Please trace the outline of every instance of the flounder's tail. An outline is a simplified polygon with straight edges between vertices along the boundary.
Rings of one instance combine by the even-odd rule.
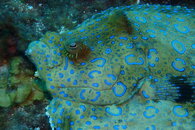
[[[167,79],[162,79],[162,80],[157,82],[154,87],[155,87],[155,98],[157,98],[161,100],[169,100],[174,101],[178,103],[184,103],[188,102],[195,103],[195,76],[174,76]]]

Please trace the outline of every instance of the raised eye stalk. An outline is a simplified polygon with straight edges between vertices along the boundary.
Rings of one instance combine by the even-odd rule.
[[[81,62],[87,59],[88,56],[90,52],[90,48],[86,45],[79,41],[75,41],[71,42],[65,45],[65,50],[64,54],[72,61],[76,63]]]

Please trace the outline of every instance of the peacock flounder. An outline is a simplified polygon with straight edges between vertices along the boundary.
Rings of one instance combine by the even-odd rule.
[[[195,102],[195,89],[194,85],[195,79],[195,17],[194,10],[185,8],[168,6],[154,5],[135,5],[131,6],[112,8],[95,15],[81,24],[75,29],[61,34],[49,32],[41,39],[30,44],[26,52],[35,65],[40,78],[45,81],[48,89],[52,93],[53,98],[50,104],[47,108],[47,113],[50,117],[50,121],[52,128],[63,129],[85,130],[100,129],[106,130],[117,129],[158,129],[165,128],[169,129],[180,128],[195,128],[193,125],[193,117],[194,111],[186,108],[179,103],[191,102],[190,104]],[[157,100],[161,102],[154,102]]]

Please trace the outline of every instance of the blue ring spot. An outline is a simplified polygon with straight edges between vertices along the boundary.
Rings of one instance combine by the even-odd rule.
[[[158,54],[157,50],[153,48],[151,49],[149,49],[148,54],[148,56],[149,60],[152,56],[151,57],[151,52],[155,52],[155,54]]]
[[[48,47],[44,44],[42,44],[42,48]]]
[[[123,46],[123,43],[119,43],[119,46]]]
[[[178,123],[174,122],[173,121],[172,126],[177,126],[177,124]]]
[[[80,72],[81,74],[85,72],[86,71],[82,70]]]
[[[63,97],[68,97],[68,94],[64,93]]]
[[[63,54],[59,52],[59,53],[56,54],[59,56],[61,56]]]
[[[132,62],[132,63],[128,61],[128,58],[131,57],[135,57],[135,55],[131,54],[126,56],[125,57],[125,62],[129,65],[143,65],[144,63],[144,62],[143,58],[139,57],[139,60],[142,62],[137,63],[139,62]]]
[[[78,84],[77,80],[74,80],[73,83],[73,85],[77,85]]]
[[[87,125],[91,125],[91,121],[86,121],[85,124]]]
[[[163,18],[160,16],[154,16],[155,19],[160,20]]]
[[[52,113],[54,113],[58,110],[54,107],[52,111]]]
[[[58,93],[62,95],[66,93],[64,91],[61,91]]]
[[[48,78],[49,81],[53,81],[53,79],[52,78]]]
[[[90,100],[94,102],[97,101],[98,99],[101,95],[101,93],[100,92],[96,92],[97,96],[93,99]]]
[[[85,30],[86,29],[82,29],[81,31],[80,29],[80,32],[84,32]]]
[[[55,50],[54,49],[53,54],[57,54],[57,51]]]
[[[120,125],[119,127],[119,125],[115,125],[112,127],[116,130],[119,130]]]
[[[96,38],[100,38],[100,35],[97,35]]]
[[[53,41],[52,40],[48,40],[49,43],[53,43]]]
[[[92,70],[92,71],[88,73],[88,75],[90,78],[94,78],[93,73],[96,73],[101,74],[101,71],[96,70]]]
[[[61,73],[59,73],[59,77],[62,78],[65,76]]]
[[[146,130],[156,130],[156,129],[155,125],[151,125],[151,127],[147,127]]]
[[[108,38],[112,39],[116,36],[113,35]]]
[[[71,82],[71,78],[67,78],[67,82]]]
[[[92,83],[92,86],[97,87],[100,85],[97,83]]]
[[[132,49],[133,47],[133,43],[128,43],[128,46],[125,47],[128,49]]]
[[[107,77],[111,77],[113,79],[111,80],[116,80],[116,76],[112,74],[108,74]]]
[[[76,110],[75,113],[77,115],[81,114],[80,113],[80,110]]]
[[[177,68],[174,60],[172,63],[172,67],[177,71],[183,72],[184,70],[185,72],[185,68]],[[185,61],[182,59],[178,58],[174,59],[177,61],[181,61],[183,65],[186,65]]]
[[[155,67],[155,64],[149,62],[148,64],[152,67]]]
[[[117,107],[118,111],[118,113],[114,113],[110,111],[110,107],[106,107],[105,110],[107,113],[113,116],[120,116],[122,113],[122,108],[121,107]]]
[[[120,72],[121,75],[124,75],[125,73],[124,69],[123,71],[122,69]]]
[[[62,38],[60,38],[60,42],[61,42],[65,39]],[[61,46],[61,45],[62,44],[58,45]]]
[[[63,84],[60,84],[60,86],[64,88],[65,87],[67,87]]]
[[[97,116],[93,115],[89,117],[93,119],[93,120],[97,120]]]
[[[96,42],[99,44],[103,42],[101,41]]]
[[[180,32],[183,33],[187,33],[191,30],[186,26],[183,26],[184,29],[185,27],[185,30],[183,30],[179,29],[179,25],[178,24],[174,24],[175,29]]]
[[[135,19],[142,23],[146,23],[147,21],[145,17],[137,17],[136,15]]]
[[[65,63],[64,70],[67,70],[68,66],[68,57],[65,57]]]
[[[58,124],[61,124],[62,122],[61,118],[60,120],[59,118],[57,121]]]
[[[83,83],[87,84],[89,82],[87,80],[83,80]]]
[[[148,40],[148,37],[143,36],[142,39],[144,40]]]
[[[79,64],[82,65],[82,66],[87,64],[84,62],[83,62]]]
[[[103,20],[101,19],[96,19],[97,22]]]
[[[181,117],[187,117],[189,114],[187,109],[183,109],[186,111],[184,112],[186,113],[182,114],[176,112],[178,108],[179,109],[183,107],[181,106],[174,106],[173,108],[173,112],[176,116]]]
[[[74,70],[72,68],[70,71],[70,74],[74,74]]]
[[[102,58],[95,58],[93,59],[89,62],[93,63],[99,60],[102,60],[102,64],[96,66],[100,67],[103,67],[105,65],[106,61],[106,59]]]
[[[87,36],[83,37],[79,38],[81,39],[87,39],[89,37]]]
[[[178,21],[183,22],[186,20],[180,18],[176,18]]]
[[[106,54],[109,54],[113,51],[109,48],[107,48],[105,51]]]
[[[95,126],[92,128],[96,129],[100,129],[102,127],[99,126]]]
[[[70,125],[74,125],[74,121],[70,121]]]
[[[186,50],[186,49],[183,43],[177,40],[173,40],[171,43],[173,48],[174,48],[174,50],[181,54],[184,54]],[[182,47],[182,50],[180,50],[175,46],[178,45]]]
[[[54,86],[50,86],[51,89],[55,89],[55,87]]]
[[[146,92],[147,91],[142,91],[142,94],[146,99],[151,97],[149,95],[148,96]]]
[[[63,107],[60,111],[60,116],[62,116],[64,111],[64,109]]]
[[[166,16],[169,18],[173,17],[172,16],[168,14]],[[170,10],[170,8],[168,8],[166,9]]]
[[[80,119],[82,119],[86,116],[82,115],[81,114]],[[79,121],[78,120],[78,122],[79,122]]]
[[[135,36],[131,39],[135,40],[139,37]]]
[[[146,110],[153,109],[154,109],[156,114],[160,111],[159,110],[153,106],[148,106],[147,105]],[[147,115],[147,111],[144,111],[143,115],[145,115],[143,116],[147,118],[151,118],[155,117],[155,114],[151,115]]]
[[[106,85],[112,85],[112,83],[111,83],[105,79],[104,82]]]
[[[127,129],[127,125],[122,125],[123,130],[124,129]]]
[[[128,40],[128,38],[126,37],[119,37],[119,39],[124,40]]]
[[[86,107],[84,105],[80,105],[80,109],[81,108],[83,112],[86,111]]]
[[[83,92],[84,94],[86,90],[82,89],[84,90],[81,90],[80,95],[80,99],[84,100],[86,98],[83,96]]]
[[[127,88],[125,84],[123,84],[122,82],[117,82],[117,85],[119,85],[123,87],[123,92],[122,92],[119,94],[119,93],[118,94],[116,90],[117,88],[115,86],[112,89],[115,95],[114,95],[119,97],[123,96],[126,93]],[[117,87],[119,87],[117,86]]]
[[[139,27],[141,26],[137,23],[132,23],[136,26]]]
[[[46,55],[47,59],[48,58],[52,57],[50,55]]]
[[[195,48],[195,44],[192,44],[191,46],[194,50]]]
[[[66,103],[69,107],[70,106],[73,104],[69,101],[66,101]]]
[[[53,36],[51,37],[50,38],[50,39],[54,39],[54,36]]]

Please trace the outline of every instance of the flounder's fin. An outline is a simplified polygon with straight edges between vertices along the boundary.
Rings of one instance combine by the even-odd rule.
[[[167,79],[163,79],[158,81],[156,85],[155,83],[155,98],[162,100],[169,100],[174,101],[178,103],[184,103],[188,102],[195,103],[195,76],[174,76]]]

